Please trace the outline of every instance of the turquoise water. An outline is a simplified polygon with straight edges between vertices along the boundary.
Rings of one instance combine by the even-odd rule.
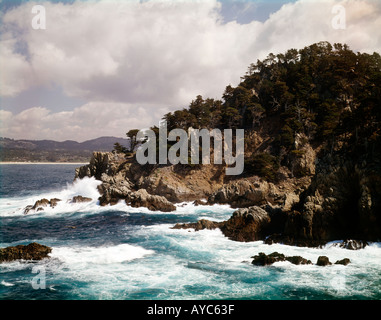
[[[338,248],[333,242],[321,249],[286,246],[280,244],[266,245],[261,242],[240,243],[229,240],[218,230],[205,230],[199,231],[170,229],[174,224],[195,221],[202,218],[218,221],[227,220],[234,210],[227,206],[195,206],[190,203],[179,204],[173,213],[152,212],[145,208],[132,208],[120,203],[115,206],[100,207],[97,202],[98,193],[96,187],[100,182],[88,178],[73,182],[75,165],[0,165],[1,196],[0,203],[0,247],[29,243],[35,241],[53,248],[50,259],[37,262],[13,262],[0,264],[0,299],[79,299],[270,299],[381,299],[381,244],[374,243],[362,250],[354,251]],[[252,266],[251,257],[261,252],[270,253],[275,251],[290,255],[301,255],[315,263],[319,255],[327,255],[332,262],[348,257],[352,261],[348,266],[336,265],[321,267],[315,265],[297,266],[284,261],[265,267]],[[22,209],[40,198],[62,198],[57,207],[24,215]],[[93,202],[73,204],[67,202],[77,194],[93,198]]]

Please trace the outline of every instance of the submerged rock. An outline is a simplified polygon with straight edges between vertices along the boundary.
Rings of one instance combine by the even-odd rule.
[[[0,262],[9,262],[17,260],[41,260],[45,258],[49,258],[48,254],[52,252],[52,248],[34,242],[27,245],[23,245],[13,246],[5,248],[0,249]]]
[[[194,223],[192,223],[177,224],[171,229],[185,229],[194,228],[196,232],[197,231],[205,229],[212,230],[220,227],[225,223],[223,222],[216,222],[204,219],[202,219],[198,221]]]
[[[346,258],[344,258],[344,259],[336,261],[335,264],[347,265],[351,262],[350,259]]]

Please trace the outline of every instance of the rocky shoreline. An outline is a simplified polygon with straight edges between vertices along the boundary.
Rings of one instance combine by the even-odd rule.
[[[331,241],[341,239],[358,239],[356,246],[362,248],[365,241],[378,241],[381,237],[381,226],[378,212],[380,208],[381,178],[367,169],[365,164],[361,167],[352,163],[318,162],[314,156],[309,157],[310,161],[298,162],[299,169],[311,173],[298,178],[288,173],[285,167],[283,171],[283,177],[276,184],[253,176],[232,179],[224,175],[223,165],[206,165],[193,168],[189,166],[173,165],[169,166],[149,165],[142,166],[131,159],[126,160],[122,154],[99,152],[94,152],[89,164],[76,169],[75,178],[94,177],[102,182],[98,187],[101,196],[99,200],[100,205],[113,205],[122,200],[132,207],[146,207],[152,210],[167,212],[176,210],[175,204],[184,201],[193,201],[197,204],[203,199],[208,199],[203,205],[228,204],[237,209],[229,220],[220,223],[203,221],[187,225],[177,225],[173,228],[193,227],[197,230],[219,228],[229,239],[237,241],[253,241],[262,240],[269,244],[274,243],[282,243],[291,245],[316,247]]]
[[[283,171],[283,178],[276,183],[269,182],[254,176],[248,176],[232,179],[224,175],[223,165],[206,165],[195,168],[187,166],[175,165],[168,166],[150,165],[140,166],[133,158],[127,159],[121,154],[106,152],[94,152],[89,164],[76,169],[75,178],[94,177],[102,182],[98,187],[101,196],[97,199],[101,206],[112,205],[122,201],[133,207],[145,207],[153,211],[171,212],[176,210],[176,203],[191,201],[196,205],[228,204],[237,209],[228,220],[221,222],[202,220],[195,223],[176,225],[173,229],[190,228],[197,230],[219,228],[225,236],[232,240],[245,242],[261,240],[268,244],[277,243],[300,246],[317,247],[334,240],[356,239],[348,247],[352,249],[363,248],[368,241],[377,241],[381,239],[380,211],[381,177],[367,168],[366,163],[361,167],[355,165],[352,171],[350,162],[334,165],[332,160],[328,164],[321,161],[316,165],[307,161],[304,164],[312,174],[297,178],[287,174],[287,167]],[[42,199],[24,208],[24,214],[55,207],[62,199]],[[78,195],[72,198],[70,203],[87,202],[95,200]]]

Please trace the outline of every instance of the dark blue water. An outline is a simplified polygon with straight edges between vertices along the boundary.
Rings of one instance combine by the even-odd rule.
[[[75,168],[79,166],[75,164],[55,165],[51,164],[47,165],[37,164],[2,164],[0,167],[0,197],[25,196],[51,190],[61,190],[63,186],[73,181],[74,178]]]
[[[0,264],[0,299],[220,299],[380,299],[381,279],[381,249],[378,243],[359,251],[352,251],[338,248],[331,244],[322,249],[301,248],[279,245],[265,245],[261,242],[242,243],[229,240],[218,230],[191,231],[170,229],[177,223],[196,221],[201,218],[221,221],[229,218],[233,210],[227,206],[194,206],[190,204],[179,205],[174,213],[152,212],[144,208],[131,208],[122,203],[109,207],[100,207],[97,201],[98,193],[96,187],[99,183],[93,179],[86,179],[73,183],[75,165],[0,165],[1,196],[0,203],[0,247],[35,242],[53,247],[50,259],[37,262],[20,261]],[[351,264],[344,266],[319,267],[315,265],[295,266],[287,262],[267,267],[256,267],[251,264],[251,257],[259,252],[269,253],[276,251],[289,255],[300,255],[315,262],[320,255],[326,255],[333,261],[347,257],[351,259]],[[23,208],[44,197],[49,199],[55,197],[62,200],[57,207],[23,215]],[[90,203],[72,204],[68,202],[73,196],[79,194],[93,198]],[[44,285],[36,289],[36,283]]]

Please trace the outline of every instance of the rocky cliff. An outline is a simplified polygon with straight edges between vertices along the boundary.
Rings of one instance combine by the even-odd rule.
[[[375,169],[371,170],[364,162],[362,167],[352,162],[340,163],[326,157],[315,166],[315,157],[310,157],[310,161],[304,161],[304,167],[308,166],[311,174],[300,177],[291,176],[274,183],[263,180],[256,176],[238,178],[228,180],[222,167],[209,165],[196,168],[176,166],[141,166],[132,159],[126,160],[123,156],[112,153],[94,152],[89,165],[76,169],[76,179],[92,175],[103,182],[98,188],[101,194],[100,205],[115,204],[121,200],[134,207],[146,207],[151,210],[174,211],[178,202],[206,199],[208,204],[228,204],[238,209],[229,220],[222,223],[205,222],[176,227],[192,227],[198,229],[219,227],[229,239],[240,241],[249,241],[264,240],[268,243],[279,242],[296,245],[316,246],[337,239],[359,239],[369,241],[379,240],[381,233],[380,205],[381,183],[380,175]]]

